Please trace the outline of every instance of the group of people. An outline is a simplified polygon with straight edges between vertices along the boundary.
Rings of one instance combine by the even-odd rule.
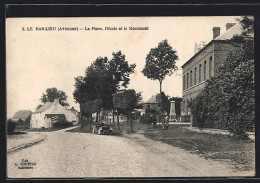
[[[155,127],[157,123],[157,121],[160,121],[164,124],[163,127],[163,129],[168,129],[169,127],[169,114],[168,113],[164,113],[161,117],[161,121],[159,116],[160,115],[156,115],[156,117],[155,117],[153,122],[154,126]]]

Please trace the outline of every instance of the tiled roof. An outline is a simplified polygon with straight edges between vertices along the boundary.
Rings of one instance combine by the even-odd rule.
[[[14,114],[14,115],[12,119],[25,119],[30,116],[30,115],[32,112],[28,110],[20,110],[18,111]]]
[[[229,29],[225,32],[214,39],[215,40],[226,40],[230,39],[235,35],[240,35],[242,32],[242,27],[240,23],[238,23],[236,24]]]
[[[153,96],[148,100],[144,103],[158,103],[158,101],[156,101],[156,96],[158,95],[155,95]]]
[[[54,104],[52,103],[47,102],[47,103],[44,104],[44,105],[34,112],[35,113],[39,113],[43,112],[48,109]]]
[[[219,35],[219,36],[212,40],[199,51],[195,54],[186,62],[181,66],[182,68],[191,61],[191,60],[202,52],[203,52],[204,49],[210,45],[215,41],[224,41],[230,39],[235,35],[240,35],[242,32],[242,27],[240,23],[237,23],[225,32],[224,33]]]

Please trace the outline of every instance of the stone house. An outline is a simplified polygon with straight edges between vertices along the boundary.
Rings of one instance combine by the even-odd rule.
[[[213,39],[201,49],[196,52],[186,63],[182,65],[182,69],[183,89],[182,93],[183,97],[182,108],[182,116],[185,120],[185,121],[189,120],[190,116],[190,110],[188,107],[188,102],[195,98],[203,89],[206,83],[206,80],[213,76],[221,65],[226,59],[231,51],[234,50],[234,46],[231,45],[227,40],[232,38],[235,35],[240,35],[242,32],[242,27],[238,22],[237,24],[233,23],[226,23],[226,31],[222,34],[220,34],[220,27],[213,27]]]
[[[52,126],[51,122],[55,123],[61,116],[63,121],[64,120],[65,120],[74,124],[78,123],[78,119],[77,115],[70,111],[60,104],[58,99],[55,99],[53,103],[48,102],[45,104],[40,108],[33,113],[32,114],[30,122],[30,129],[35,128],[40,128],[44,127],[47,128],[51,128]]]
[[[160,94],[156,94],[158,95],[154,95],[148,100],[144,103],[144,110],[147,109],[154,109],[158,108],[158,105],[160,101]]]

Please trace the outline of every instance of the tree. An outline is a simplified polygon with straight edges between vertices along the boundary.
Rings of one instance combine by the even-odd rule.
[[[92,101],[96,99],[101,99],[102,103],[101,107],[104,109],[113,109],[113,97],[112,95],[116,92],[122,87],[126,88],[129,83],[130,79],[129,80],[129,75],[134,72],[135,64],[128,64],[128,61],[125,60],[125,56],[120,51],[116,53],[113,53],[113,57],[110,61],[105,57],[98,57],[90,66],[86,68],[85,77],[80,76],[75,79],[75,90],[73,94],[76,101],[81,104],[88,101]]]
[[[162,98],[162,82],[168,74],[170,76],[173,72],[173,71],[177,70],[176,62],[178,59],[177,52],[169,45],[167,40],[164,40],[158,44],[158,47],[154,48],[151,49],[146,58],[146,63],[144,68],[142,72],[147,78],[154,80],[158,80],[160,85],[160,90],[161,100]],[[161,107],[162,105],[162,99],[161,101]]]
[[[97,113],[101,111],[101,103],[102,103],[100,99],[97,99],[93,101],[90,101],[80,104],[80,108],[82,115],[83,116],[87,118],[89,123],[89,127],[91,128],[92,118],[92,113],[98,112]],[[81,125],[82,128],[84,126],[84,122],[82,122]]]
[[[127,115],[128,113],[128,120],[130,120],[130,131],[133,132],[133,128],[131,116],[134,109],[140,108],[142,97],[141,98],[141,93],[136,93],[135,90],[131,89],[129,90],[123,90],[118,92],[113,95],[113,101],[114,107],[115,109],[124,111]],[[118,123],[118,129],[119,127],[119,120]]]
[[[59,99],[60,104],[64,106],[69,106],[69,105],[66,100],[67,100],[67,97],[64,91],[58,90],[57,88],[53,87],[52,88],[48,88],[46,89],[46,93],[43,93],[41,99],[40,97],[40,101],[44,104],[47,102],[54,102],[55,99]]]

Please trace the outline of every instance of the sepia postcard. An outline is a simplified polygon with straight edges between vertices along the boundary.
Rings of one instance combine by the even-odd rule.
[[[26,178],[145,178],[208,177],[255,177],[255,100],[254,57],[254,16],[211,16],[125,17],[114,17],[6,18],[6,71],[7,105],[7,179]]]

